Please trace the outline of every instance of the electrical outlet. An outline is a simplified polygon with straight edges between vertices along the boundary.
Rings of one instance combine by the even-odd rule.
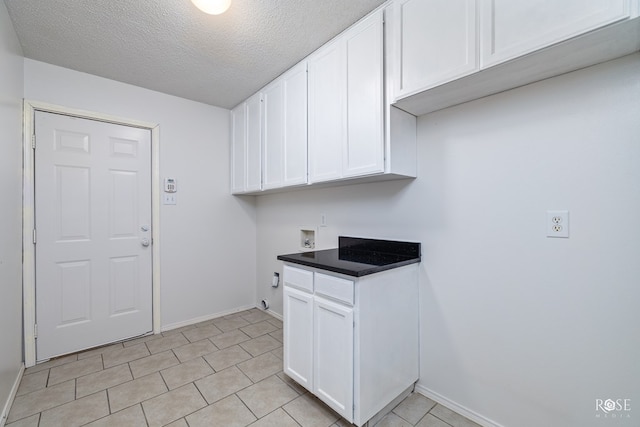
[[[164,195],[163,199],[164,205],[176,205],[177,203],[177,195],[174,193],[164,193]]]
[[[569,211],[565,210],[556,210],[552,211],[547,211],[547,237],[554,237],[569,238]]]

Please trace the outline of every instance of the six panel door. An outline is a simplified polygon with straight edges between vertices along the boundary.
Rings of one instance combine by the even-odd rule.
[[[36,288],[36,316],[37,326],[36,357],[38,361],[143,334],[152,331],[151,177],[151,136],[149,130],[50,113],[35,112],[36,140],[35,158]]]

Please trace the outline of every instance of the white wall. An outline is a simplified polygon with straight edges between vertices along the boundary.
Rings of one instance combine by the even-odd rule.
[[[21,368],[22,358],[22,273],[21,269],[22,255],[22,150],[21,146],[22,134],[23,61],[21,50],[4,2],[0,2],[0,198],[0,393],[0,424],[2,424],[3,411]]]
[[[423,242],[421,271],[421,391],[485,418],[486,425],[576,427],[606,425],[636,425],[640,416],[640,346],[638,342],[640,320],[640,53],[627,57],[421,117],[418,126],[419,179],[259,196],[257,201],[258,241],[258,298],[269,298],[274,311],[282,312],[281,290],[268,287],[271,274],[282,269],[276,254],[297,251],[298,225],[317,225],[323,212],[330,227],[319,230],[330,240],[339,234]],[[597,419],[595,405],[597,399],[630,398],[634,405],[632,418]],[[569,239],[546,238],[545,213],[549,209],[569,209],[572,233]]]
[[[228,312],[241,307],[255,306],[255,209],[253,200],[233,197],[229,195],[229,110],[222,109],[32,60],[25,59],[25,99],[160,124],[160,177],[175,177],[178,183],[177,206],[161,206],[160,248],[161,288],[161,318],[163,329],[215,314]]]

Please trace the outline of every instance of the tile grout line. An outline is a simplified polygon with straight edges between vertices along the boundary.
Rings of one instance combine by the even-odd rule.
[[[149,420],[147,416],[146,412],[143,405],[142,406],[142,402],[139,402],[138,405],[139,405],[143,415],[147,427],[149,426]],[[114,415],[112,414],[111,414],[109,415]]]
[[[256,415],[248,406],[240,396],[238,396],[238,392],[231,394],[236,397],[244,406],[256,419],[255,421],[250,424],[252,424],[261,419],[261,418]],[[219,401],[224,399],[225,398],[219,400]],[[257,383],[253,383],[253,385],[255,384]]]
[[[160,334],[159,339],[174,337],[180,344],[173,344],[175,341],[168,341],[171,345],[166,349],[155,353],[151,353],[150,344],[156,339],[150,339],[139,343],[145,345],[140,347],[146,349],[147,355],[122,362],[108,368],[105,368],[107,350],[98,354],[101,359],[102,369],[98,371],[85,374],[73,378],[74,396],[73,400],[45,410],[53,409],[66,404],[79,400],[78,395],[79,391],[78,387],[79,379],[93,374],[98,373],[126,364],[130,379],[94,392],[82,398],[101,393],[104,389],[107,399],[108,414],[91,422],[110,417],[123,411],[137,407],[142,411],[146,425],[149,426],[150,421],[143,405],[146,402],[169,393],[180,388],[191,384],[197,389],[197,395],[204,401],[204,406],[181,417],[171,421],[170,424],[182,420],[186,425],[190,425],[185,418],[232,396],[239,399],[245,409],[254,416],[255,420],[248,425],[253,424],[278,411],[278,409],[282,409],[281,416],[285,416],[289,418],[298,426],[306,425],[294,417],[290,412],[285,409],[285,406],[309,393],[305,390],[300,390],[291,383],[280,377],[283,373],[282,366],[278,372],[268,375],[264,378],[260,378],[261,374],[256,376],[259,380],[255,381],[245,373],[245,371],[238,366],[244,363],[260,357],[269,355],[272,358],[280,359],[280,364],[282,364],[282,358],[275,351],[282,351],[283,342],[271,334],[282,335],[282,324],[275,325],[263,317],[259,315],[260,313],[256,308],[248,312],[244,312],[245,317],[239,312],[234,314],[231,318],[223,317],[196,324],[188,328],[183,327],[180,331],[172,333],[166,335]],[[287,390],[292,391],[294,395],[291,399],[275,407],[271,407],[269,412],[260,417],[249,407],[249,403],[242,399],[240,395],[243,391],[265,380],[274,376],[285,385]],[[166,390],[158,395],[150,397],[133,405],[122,408],[116,412],[112,412],[112,397],[109,391],[115,387],[132,382],[157,373],[159,375]],[[210,403],[205,397],[205,393],[206,389],[202,389],[195,383],[229,369],[235,369],[239,372],[241,376],[247,380],[248,384],[233,392]],[[174,367],[182,365],[198,358],[203,359],[205,363],[203,366],[210,368],[212,372],[200,378],[195,379],[177,387],[171,390],[162,372]],[[173,365],[147,373],[138,378],[134,377],[133,369],[131,365],[134,362],[163,353],[165,351],[170,351],[170,354],[177,363]],[[213,365],[216,359],[207,360],[205,356],[212,355],[218,352],[232,348],[235,346],[248,355],[249,359],[241,360],[234,356],[236,362],[217,371]],[[244,340],[222,348],[218,347],[213,340],[218,336],[228,333],[234,333],[245,338]],[[78,353],[74,360],[69,360],[61,364],[46,368],[46,378],[43,389],[37,389],[24,394],[26,396],[37,391],[49,388],[49,383],[51,379],[51,370],[56,367],[63,366],[89,358],[80,359]],[[262,323],[265,322],[277,329],[268,332],[262,333],[256,336],[249,335],[243,330]],[[198,336],[197,332],[187,333],[190,331],[197,331],[198,328],[207,327],[211,325],[220,332],[216,334],[192,341],[186,335]],[[398,414],[394,412],[395,415],[413,427],[422,422],[429,413],[448,427],[454,427],[431,412],[438,405],[434,405],[420,418],[416,424],[413,424]],[[262,343],[251,346],[250,342],[263,338],[263,341],[270,341],[263,337],[269,337],[273,340],[277,341],[278,346],[267,350],[260,353],[261,349],[266,348],[277,343]],[[203,348],[199,347],[192,353],[188,350],[176,352],[179,349],[194,344],[205,341],[205,340],[213,346],[211,347],[203,344]],[[237,326],[226,331],[218,328],[214,322],[216,320],[232,320],[232,323],[226,326]],[[212,348],[212,351],[183,361],[177,355],[184,353],[188,358],[190,354],[197,354],[203,350],[208,351]],[[37,414],[36,426],[40,424],[43,411],[21,418],[21,420]],[[340,416],[339,418],[330,425],[334,427],[342,426],[345,422]],[[254,334],[257,331],[271,329],[262,325],[249,330]],[[124,341],[121,348],[112,348],[117,352],[122,351],[137,345],[137,343],[127,347],[124,345]],[[254,349],[256,355],[248,352],[243,345],[244,343]],[[62,372],[69,373],[74,373],[73,368]],[[118,360],[118,354],[113,359],[110,355],[108,360]],[[247,318],[255,320],[251,323]],[[152,363],[151,368],[158,365]],[[179,414],[179,413],[169,415],[171,417]],[[39,380],[36,384],[43,384]],[[136,350],[131,353],[137,354]],[[13,420],[14,423],[20,420]],[[164,344],[157,347],[161,348]],[[232,339],[226,342],[232,342]],[[33,372],[34,374],[41,371]],[[317,403],[322,404],[319,400]],[[268,405],[265,409],[269,409]]]
[[[291,413],[284,408],[285,405],[282,405],[280,408],[292,419],[301,427],[303,426],[295,419]],[[305,394],[300,394],[299,397],[304,395]],[[334,423],[330,426],[332,426],[336,423]]]

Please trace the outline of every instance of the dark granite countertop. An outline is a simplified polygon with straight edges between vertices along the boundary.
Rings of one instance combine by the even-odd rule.
[[[421,252],[420,243],[382,240],[340,236],[338,248],[281,255],[276,258],[283,261],[307,266],[356,277],[359,277],[384,271],[419,262],[421,261]]]

